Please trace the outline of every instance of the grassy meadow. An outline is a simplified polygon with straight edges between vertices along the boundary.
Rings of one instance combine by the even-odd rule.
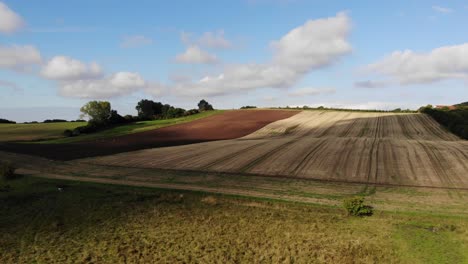
[[[86,122],[60,122],[56,123],[44,123],[22,124],[0,124],[0,142],[13,141],[32,141],[50,139],[54,139],[63,137],[64,130],[69,129],[73,129],[77,127],[86,125]]]
[[[423,212],[406,212],[376,211],[372,217],[359,218],[347,216],[339,207],[220,195],[197,192],[176,191],[53,180],[26,176],[4,183],[0,195],[0,263],[136,263],[211,263],[215,262],[230,263],[408,263],[468,263],[468,218],[464,216],[452,216]]]

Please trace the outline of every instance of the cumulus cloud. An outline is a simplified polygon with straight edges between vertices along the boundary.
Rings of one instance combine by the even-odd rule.
[[[214,55],[202,50],[197,46],[189,46],[184,53],[180,54],[176,56],[175,61],[179,63],[192,64],[211,64],[216,63],[218,62],[218,58]]]
[[[332,64],[351,51],[351,46],[347,40],[351,26],[350,20],[345,13],[340,13],[335,16],[324,19],[311,20],[289,32],[279,40],[271,43],[273,57],[270,62],[261,64],[252,63],[248,64],[229,65],[225,67],[223,72],[217,75],[206,76],[192,83],[175,84],[173,88],[176,94],[189,96],[200,95],[210,96],[227,94],[260,88],[288,88],[295,84],[299,79],[312,70]]]
[[[145,81],[138,73],[126,72],[118,72],[104,78],[98,79],[79,80],[61,83],[59,90],[59,94],[66,97],[70,97],[92,99],[102,99],[116,97],[129,94],[141,90],[147,90],[155,94],[159,89],[156,85]]]
[[[335,88],[320,88],[307,87],[299,89],[290,92],[289,95],[294,96],[302,97],[305,96],[314,96],[324,94],[333,94],[337,91],[336,90]]]
[[[452,79],[468,79],[468,43],[460,45],[440,47],[426,53],[420,53],[409,50],[401,51],[396,51],[377,62],[369,65],[365,69],[366,71],[379,74],[389,78],[388,82],[395,82],[404,85],[431,83],[443,80]]]
[[[434,5],[433,7],[432,5],[432,9],[437,12],[446,14],[454,12],[453,11],[453,10],[449,8],[445,7],[441,7],[441,6]]]
[[[55,56],[44,65],[41,71],[41,75],[46,78],[50,79],[66,81],[67,80],[71,80],[90,79],[100,77],[102,74],[102,69],[97,63],[93,62],[87,65],[80,61],[69,57],[63,56]]]
[[[34,47],[29,45],[21,46],[17,45],[3,46],[0,43],[0,68],[15,70],[23,70],[27,69],[33,65],[40,64],[42,60],[40,52]]]
[[[352,48],[350,44],[347,40],[351,25],[348,16],[344,13],[340,13],[333,17],[324,19],[310,20],[303,25],[292,30],[278,41],[273,42],[271,45],[275,53],[274,58],[274,62],[285,67],[291,67],[298,72],[305,72],[312,69],[325,66],[334,62],[342,56],[351,52]]]
[[[214,32],[204,32],[200,37],[193,38],[193,34],[186,32],[181,32],[181,39],[183,43],[190,46],[195,45],[200,46],[205,48],[220,49],[227,49],[232,47],[232,43],[225,38],[225,34],[223,30],[221,30]]]
[[[61,96],[88,99],[104,99],[126,95],[130,94],[137,91],[145,91],[154,95],[160,95],[164,87],[161,85],[144,80],[142,76],[138,73],[121,71],[105,76],[101,68],[97,63],[93,62],[87,64],[75,59],[65,56],[55,56],[42,66],[40,73],[41,77],[57,81],[58,88],[58,92]],[[0,81],[0,86],[4,86],[14,88],[11,83]],[[0,60],[0,67],[2,63],[12,68],[13,63],[6,63],[6,60]],[[0,58],[2,58],[2,51],[0,48]],[[33,61],[40,63],[40,56],[39,59]],[[25,61],[31,63],[29,59]],[[16,67],[18,63],[14,65]]]
[[[135,48],[150,45],[154,42],[153,41],[152,39],[142,35],[135,35],[133,36],[125,36],[122,41],[120,45],[123,48]]]
[[[3,33],[12,33],[20,29],[24,26],[25,23],[21,17],[7,6],[7,5],[2,2],[0,2],[0,32]]]

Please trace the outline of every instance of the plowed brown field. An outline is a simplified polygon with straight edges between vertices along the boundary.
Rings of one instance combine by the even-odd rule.
[[[185,170],[227,172],[262,175],[377,184],[459,188],[468,188],[468,141],[461,140],[445,130],[428,116],[421,114],[364,113],[353,112],[305,111],[292,117],[272,123],[257,131],[240,139],[211,142],[167,148],[151,149],[83,160],[90,163],[121,166]]]
[[[197,120],[192,122],[175,125],[149,131],[116,137],[84,142],[63,144],[18,144],[8,143],[0,144],[0,150],[39,156],[57,160],[70,160],[80,158],[106,155],[149,148],[175,146],[210,141],[232,139],[242,137],[251,133],[269,124],[278,120],[290,117],[298,113],[297,111],[277,110],[242,110],[240,111],[227,111],[223,113]]]

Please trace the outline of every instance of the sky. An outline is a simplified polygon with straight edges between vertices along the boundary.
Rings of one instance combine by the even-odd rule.
[[[468,100],[468,27],[468,1],[315,1],[309,0],[151,1],[71,0],[67,1],[49,0],[0,0],[0,117],[22,122],[54,118],[77,119],[82,105],[91,100],[108,100],[120,114],[136,114],[135,105],[140,99],[150,99],[188,109],[195,108],[199,100],[205,99],[218,109],[238,108],[245,105],[254,105],[259,107],[312,106],[369,109],[417,108],[426,104],[449,105]]]

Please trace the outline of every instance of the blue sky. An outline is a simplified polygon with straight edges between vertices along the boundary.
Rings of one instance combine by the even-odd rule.
[[[390,2],[364,1],[249,0],[229,1],[91,1],[13,0],[0,2],[0,117],[23,121],[40,120],[48,118],[78,118],[80,106],[92,99],[107,100],[122,114],[135,114],[134,106],[142,97],[165,102],[184,108],[194,108],[200,99],[205,98],[217,108],[237,108],[244,105],[271,106],[321,105],[339,107],[392,109],[397,107],[412,108],[427,104],[452,104],[468,100],[468,33],[464,25],[468,24],[468,1],[394,1]]]

